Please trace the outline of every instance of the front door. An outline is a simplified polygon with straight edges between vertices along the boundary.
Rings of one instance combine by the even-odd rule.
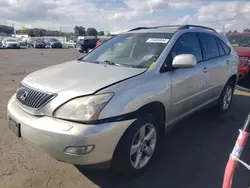
[[[170,74],[171,76],[172,93],[172,97],[170,117],[170,121],[172,122],[180,118],[184,115],[201,106],[208,101],[208,97],[206,93],[207,85],[209,81],[209,77],[204,70],[204,65],[202,62],[203,58],[202,57],[202,52],[198,37],[196,33],[187,33],[182,35],[174,46],[170,54],[172,56],[172,60],[176,55],[183,54],[193,54],[196,58],[198,63],[196,67],[192,68],[181,68],[173,69]]]

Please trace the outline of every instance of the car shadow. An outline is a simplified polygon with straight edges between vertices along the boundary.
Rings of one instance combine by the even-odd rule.
[[[163,145],[153,163],[146,172],[136,177],[128,178],[122,176],[108,169],[88,169],[81,166],[75,166],[79,171],[97,185],[103,188],[117,188],[115,187],[125,188],[129,187],[134,188],[138,187],[149,188],[153,187],[158,188],[164,187],[175,188],[183,187],[188,188],[217,188],[222,187],[222,183],[225,166],[229,155],[234,145],[238,135],[238,129],[242,126],[247,115],[250,111],[250,96],[235,95],[233,103],[229,112],[223,116],[219,116],[211,113],[211,109],[205,109],[190,116],[181,122],[165,136]],[[236,187],[246,187],[250,184],[249,177],[250,173],[241,166],[236,171],[236,173],[233,184]],[[243,153],[242,159],[250,163],[250,156],[249,143]]]

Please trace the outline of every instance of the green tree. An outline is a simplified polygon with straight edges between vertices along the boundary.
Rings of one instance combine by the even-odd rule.
[[[14,28],[12,27],[7,26],[3,25],[0,25],[0,33],[11,34],[15,33],[14,32]]]
[[[85,28],[81,26],[75,26],[74,28],[74,32],[75,36],[85,36],[86,35]]]
[[[105,36],[104,31],[100,31],[99,33],[98,31],[98,36],[104,36],[104,34]]]
[[[28,32],[28,35],[32,37],[36,36],[35,35],[32,29],[31,28]]]
[[[89,36],[97,36],[98,34],[97,30],[94,28],[88,28],[86,33],[88,37]]]

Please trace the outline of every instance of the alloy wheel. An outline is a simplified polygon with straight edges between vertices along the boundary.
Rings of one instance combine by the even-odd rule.
[[[223,109],[226,110],[228,109],[232,100],[233,92],[233,90],[231,86],[229,85],[226,89],[223,97],[223,101],[222,106],[223,104]]]
[[[154,125],[148,123],[148,124],[143,125],[139,130],[133,140],[130,151],[130,161],[132,166],[136,169],[140,169],[147,165],[153,154],[155,149],[157,138],[156,130],[154,126]]]

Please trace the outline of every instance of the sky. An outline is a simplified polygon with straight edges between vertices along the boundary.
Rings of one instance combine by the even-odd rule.
[[[226,30],[241,30],[245,28],[250,28],[250,0],[240,0],[236,1],[226,0],[0,0],[0,24],[9,25],[14,24],[15,28],[18,29],[24,26],[30,28],[34,27],[38,28],[53,29],[65,31],[72,32],[75,25],[80,25],[86,27],[95,27],[98,31],[102,30],[105,32],[118,32],[141,26],[151,26],[175,24],[194,24],[212,27],[219,31],[223,28]]]

